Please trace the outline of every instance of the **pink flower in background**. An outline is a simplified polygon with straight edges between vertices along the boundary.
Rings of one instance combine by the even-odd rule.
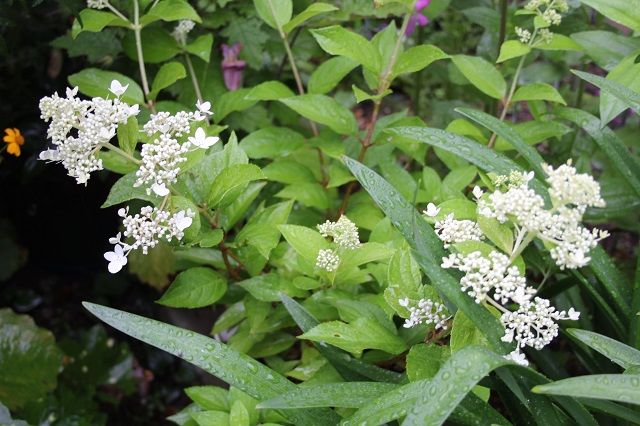
[[[429,19],[423,15],[422,10],[430,5],[430,0],[417,0],[415,7],[415,13],[411,17],[406,31],[406,35],[409,36],[414,32],[416,25],[425,26],[429,23]]]
[[[235,91],[242,86],[243,76],[243,71],[246,65],[245,61],[238,59],[239,54],[242,48],[241,44],[237,43],[231,46],[224,44],[222,46],[223,57],[222,66],[223,75],[226,88],[231,91]]]

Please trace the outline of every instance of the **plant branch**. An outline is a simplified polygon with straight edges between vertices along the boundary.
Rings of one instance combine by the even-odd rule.
[[[136,45],[137,56],[143,89],[149,108],[155,113],[155,108],[152,101],[147,98],[150,92],[146,70],[144,60],[142,48],[141,33],[142,28],[139,22],[140,9],[139,6],[139,0],[134,0],[134,22],[133,27]]]
[[[405,37],[406,32],[412,12],[408,12],[404,17],[397,40],[387,65],[384,71],[380,76],[376,94],[380,95],[386,91],[390,87],[392,79],[393,71],[396,62]],[[381,99],[377,98],[374,102],[374,106],[371,117],[368,124],[365,137],[361,142],[361,148],[358,157],[358,161],[362,162],[368,149],[373,143],[372,139],[379,114],[381,105]],[[351,195],[355,186],[355,181],[352,181],[347,187],[339,212],[339,216],[345,213]]]
[[[136,164],[140,164],[141,162],[140,160],[134,157],[121,149],[110,143],[101,143],[100,146],[101,146],[108,149],[133,162]]]

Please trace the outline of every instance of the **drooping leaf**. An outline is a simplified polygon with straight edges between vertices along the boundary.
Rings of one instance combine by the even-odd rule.
[[[397,76],[407,73],[412,73],[417,72],[425,68],[435,61],[449,58],[451,57],[437,47],[432,45],[419,45],[411,48],[402,53],[399,57],[393,69],[393,75]]]
[[[595,9],[608,18],[630,28],[635,31],[640,31],[640,1],[636,0],[582,0],[582,3]]]
[[[531,51],[531,48],[527,45],[517,40],[508,40],[503,43],[501,47],[499,56],[496,62],[499,63],[526,55]]]
[[[293,8],[292,0],[254,0],[254,5],[259,17],[271,27],[275,29],[281,30],[284,25],[291,20]]]
[[[283,26],[284,33],[291,33],[292,30],[306,22],[308,20],[320,14],[327,13],[338,10],[336,6],[326,3],[319,2],[313,3],[306,8],[306,9],[295,16],[288,22]]]
[[[517,89],[512,99],[513,102],[524,101],[544,100],[562,104],[566,106],[566,102],[557,90],[551,85],[544,83],[534,83],[522,86]]]
[[[156,74],[153,81],[149,95],[149,99],[155,99],[160,91],[170,86],[179,80],[186,77],[186,71],[183,65],[178,62],[170,62],[162,65]]]
[[[144,342],[182,358],[235,387],[260,400],[269,399],[296,389],[295,385],[279,374],[248,356],[238,352],[215,340],[199,334],[147,318],[99,305],[84,302],[83,306],[104,322],[125,333]],[[321,425],[332,424],[338,421],[337,415],[328,410],[316,410],[288,410],[282,414],[295,424],[310,425]]]

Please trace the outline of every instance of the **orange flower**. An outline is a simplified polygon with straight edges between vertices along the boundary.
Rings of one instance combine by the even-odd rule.
[[[6,148],[8,153],[17,157],[19,157],[21,153],[20,146],[24,144],[25,140],[18,128],[6,128],[5,131],[6,134],[3,138],[4,142],[8,144]]]

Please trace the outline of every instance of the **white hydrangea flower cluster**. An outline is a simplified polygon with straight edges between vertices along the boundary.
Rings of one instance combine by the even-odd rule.
[[[434,324],[436,330],[447,328],[447,321],[450,317],[447,313],[446,308],[441,303],[428,299],[420,299],[414,306],[408,298],[398,300],[399,305],[405,307],[409,310],[410,314],[409,318],[405,319],[404,328],[410,328],[419,324]]]
[[[585,229],[581,222],[586,209],[591,206],[602,207],[605,203],[600,194],[600,186],[590,175],[578,173],[570,161],[557,168],[544,164],[543,169],[547,176],[551,206],[546,207],[544,198],[528,187],[534,176],[533,172],[525,173],[513,172],[506,176],[499,176],[494,179],[496,190],[486,195],[478,186],[471,191],[478,204],[478,214],[495,219],[501,223],[509,225],[515,232],[515,241],[507,255],[495,249],[488,252],[452,253],[442,259],[441,267],[460,270],[464,275],[460,280],[461,289],[474,299],[476,303],[487,303],[502,311],[501,321],[506,330],[502,340],[506,342],[516,342],[516,349],[506,357],[523,365],[529,364],[522,350],[525,346],[540,350],[558,336],[558,320],[578,320],[580,314],[572,308],[567,311],[557,311],[548,300],[536,297],[536,290],[527,284],[525,277],[514,263],[524,248],[536,237],[552,245],[550,255],[561,269],[584,267],[589,261],[588,252],[603,238],[607,237],[607,231]],[[480,241],[484,237],[478,225],[471,221],[456,221],[451,214],[435,223],[435,231],[446,247],[461,241]],[[435,322],[433,315],[441,313],[434,304],[423,301],[416,306],[409,308],[411,315],[404,325],[410,327],[422,322]],[[431,202],[424,214],[434,218],[440,211]],[[400,305],[409,307],[409,301],[403,298]],[[518,306],[516,310],[507,309],[514,304]]]
[[[327,221],[324,223],[317,226],[318,229],[321,235],[326,238],[331,237],[338,247],[346,249],[353,249],[358,248],[361,244],[359,238],[358,229],[354,223],[345,216],[343,215],[335,222]]]
[[[171,33],[175,40],[181,45],[185,45],[187,40],[188,33],[195,27],[195,22],[188,20],[181,20],[179,22]]]
[[[195,213],[189,209],[179,211],[173,214],[162,209],[149,206],[145,206],[136,215],[129,215],[128,207],[119,209],[118,215],[123,218],[124,231],[108,241],[114,245],[114,250],[104,254],[105,259],[109,261],[108,269],[112,274],[120,271],[127,262],[127,257],[132,250],[141,249],[143,253],[147,254],[149,249],[154,247],[162,240],[169,242],[174,239],[181,240],[184,236],[184,230],[191,226]],[[122,236],[131,239],[133,243],[126,243],[121,240]]]
[[[343,250],[353,250],[359,248],[361,245],[357,226],[345,216],[343,215],[335,222],[327,220],[325,223],[316,225],[321,235],[326,238],[332,238],[333,242],[337,246],[337,250],[331,249],[323,249],[319,251],[316,260],[316,267],[331,272],[336,271],[340,263],[340,259],[339,252]]]
[[[143,129],[148,136],[159,135],[150,143],[144,144],[141,151],[141,164],[136,173],[137,179],[134,186],[138,187],[145,185],[148,195],[153,191],[156,195],[165,196],[169,194],[168,185],[175,183],[180,172],[180,165],[187,160],[186,154],[195,149],[206,149],[218,142],[219,137],[207,137],[204,129],[199,128],[195,131],[194,136],[190,136],[187,141],[180,143],[177,138],[190,132],[192,122],[201,121],[211,114],[209,110],[211,106],[210,102],[197,103],[198,112],[189,112],[181,111],[173,115],[167,112],[162,112],[152,115],[149,121],[144,125]]]
[[[494,292],[492,298],[503,304],[513,301],[520,304],[530,299],[535,292],[532,288],[527,287],[525,278],[520,273],[519,269],[511,264],[509,257],[497,251],[492,251],[487,258],[478,250],[465,255],[458,253],[453,253],[442,259],[442,267],[446,269],[457,269],[465,273],[460,282],[462,290],[475,299],[476,303],[482,303]]]
[[[551,342],[558,334],[559,328],[556,321],[563,320],[579,320],[580,313],[571,308],[567,311],[557,311],[550,303],[548,299],[537,298],[523,302],[516,311],[503,313],[500,319],[506,331],[501,340],[508,343],[515,341],[517,345],[515,350],[509,354],[506,358],[523,365],[529,365],[521,348],[528,347],[540,350]]]
[[[519,185],[510,180],[506,191],[497,190],[488,196],[478,200],[478,213],[496,219],[502,223],[511,222],[521,236],[528,235],[532,238],[537,237],[554,245],[550,252],[552,257],[560,268],[576,269],[587,265],[590,260],[588,252],[596,246],[598,242],[608,236],[608,231],[598,229],[588,230],[581,225],[582,219],[587,207],[603,207],[605,203],[600,194],[600,185],[588,174],[579,174],[570,162],[555,169],[549,165],[543,165],[543,169],[548,175],[547,181],[553,205],[550,209],[545,208],[544,199],[528,187],[529,175],[524,183]]]
[[[331,249],[321,249],[318,253],[316,260],[316,267],[326,270],[328,272],[333,272],[338,269],[340,262],[340,258],[337,252]]]
[[[138,105],[130,106],[119,99],[120,93],[117,98],[109,100],[97,97],[90,100],[82,100],[76,96],[78,91],[78,87],[66,90],[66,97],[61,97],[56,93],[52,96],[42,98],[39,105],[42,119],[50,123],[47,133],[55,148],[41,152],[39,159],[46,161],[61,162],[70,176],[74,177],[79,184],[86,184],[92,172],[103,169],[102,161],[96,157],[97,152],[115,136],[118,124],[126,123],[129,117],[137,115],[139,111]]]
[[[452,244],[467,241],[481,241],[484,237],[484,236],[477,223],[470,220],[455,220],[453,213],[449,213],[444,219],[435,223],[435,231],[438,236],[444,243],[444,247],[447,248]]]

